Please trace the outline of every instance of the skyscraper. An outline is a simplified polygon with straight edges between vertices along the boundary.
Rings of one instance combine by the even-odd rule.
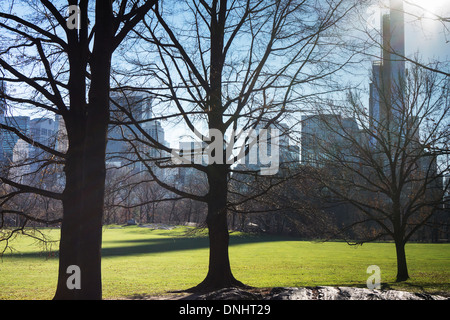
[[[404,93],[404,83],[406,74],[405,63],[405,36],[404,21],[403,0],[390,0],[390,13],[382,16],[381,30],[382,38],[382,45],[381,49],[382,57],[380,61],[374,61],[372,64],[372,77],[370,87],[369,107],[370,119],[370,128],[373,135],[378,135],[379,130],[385,130],[386,128],[395,129],[395,125],[401,117],[404,109],[402,96]],[[375,136],[370,140],[374,144]]]
[[[380,89],[382,85],[381,77],[382,61],[374,61],[372,64],[372,77],[370,85],[369,108],[370,121],[369,125],[369,129],[371,133],[376,134],[380,120],[380,110],[381,104]],[[370,142],[372,146],[375,145],[376,141],[375,137],[370,136]]]
[[[4,82],[0,80],[0,122],[1,124],[5,123],[5,119],[4,119],[6,111],[6,102],[2,94],[6,92],[6,86]],[[0,168],[4,160],[3,141],[3,130],[0,129]]]
[[[48,118],[35,118],[30,120],[30,124],[31,138],[35,141],[42,144],[49,146],[54,146],[56,139],[55,135],[58,129],[58,122],[52,119]]]
[[[302,117],[301,142],[301,161],[304,165],[315,166],[323,166],[328,159],[330,154],[334,152],[349,161],[357,163],[359,159],[353,159],[354,153],[352,142],[343,137],[349,134],[358,141],[362,140],[358,125],[354,118],[344,117],[337,114],[316,114]]]
[[[405,74],[405,62],[404,58],[405,54],[405,32],[403,4],[403,0],[390,0],[390,49],[389,47],[390,54],[391,68],[390,72],[392,81],[393,81],[394,85],[401,87],[404,80]]]
[[[127,115],[127,112],[133,116],[134,120],[139,121],[147,120],[151,119],[151,99],[148,95],[131,92],[122,94],[112,94],[111,99],[115,102],[110,104],[110,110],[111,120],[118,123],[109,126],[108,131],[108,141],[106,150],[107,156],[107,163],[117,165],[132,165],[136,158],[130,144],[131,143],[137,144],[137,139],[140,135],[139,131],[135,125],[131,124],[131,121]]]
[[[112,94],[111,98],[115,102],[111,104],[111,120],[118,123],[110,126],[108,130],[107,157],[107,163],[111,166],[125,166],[133,170],[142,171],[146,171],[146,167],[142,162],[138,161],[134,148],[136,148],[143,158],[151,162],[162,157],[167,157],[165,152],[152,146],[151,140],[146,138],[140,129],[144,131],[157,142],[166,146],[168,145],[165,139],[165,133],[160,121],[152,120],[152,105],[153,97],[149,94],[133,92],[126,92],[122,94]],[[139,126],[132,123],[128,115],[132,115],[135,121],[139,122]]]
[[[16,144],[19,138],[16,134],[10,131],[5,130],[1,130],[2,132],[2,141],[1,139],[2,149],[3,163],[11,162],[13,159],[13,151]],[[10,117],[4,117],[4,124],[10,127],[13,127],[17,129],[22,133],[29,136],[30,128],[30,117],[26,116],[12,116]]]
[[[41,117],[43,118],[35,118],[30,120],[30,130],[31,138],[36,142],[52,148],[56,148],[57,142],[58,122],[50,118]],[[47,154],[40,148],[36,146],[32,146],[30,150],[31,151],[30,156],[37,160],[38,159],[48,158],[48,154]],[[35,165],[37,166],[37,162]]]
[[[15,182],[19,181],[23,175],[38,171],[44,159],[48,159],[49,155],[39,147],[23,140],[15,132],[4,129],[2,132],[2,138],[1,142],[2,148],[2,165],[5,170],[12,164],[16,167],[13,173],[9,172],[15,177]],[[3,122],[6,125],[17,130],[37,143],[53,148],[56,143],[57,124],[53,119],[47,118],[39,118],[31,119],[27,116],[13,116],[9,117],[4,117]]]

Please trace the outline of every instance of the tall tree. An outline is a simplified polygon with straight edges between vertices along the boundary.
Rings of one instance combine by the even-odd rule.
[[[177,195],[206,203],[208,210],[206,221],[209,233],[210,256],[208,272],[205,279],[192,290],[203,290],[244,285],[232,275],[228,251],[229,236],[227,218],[229,178],[236,160],[224,151],[225,145],[232,147],[237,137],[231,133],[251,128],[275,126],[291,111],[296,110],[307,104],[312,96],[329,89],[315,85],[321,84],[333,74],[341,70],[351,57],[342,58],[337,49],[343,40],[335,36],[339,25],[344,22],[356,1],[301,1],[295,0],[271,1],[257,0],[237,1],[213,0],[209,1],[167,1],[154,10],[154,15],[145,21],[145,28],[136,31],[136,37],[147,41],[150,46],[138,46],[128,52],[125,58],[135,66],[133,70],[141,77],[150,76],[156,80],[147,82],[129,78],[129,86],[118,87],[117,91],[137,90],[150,92],[155,96],[154,118],[183,123],[193,137],[204,142],[195,152],[202,154],[210,153],[207,163],[190,163],[175,164],[163,159],[152,158],[136,146],[138,156],[158,183]],[[182,167],[197,171],[199,176],[204,175],[207,192],[189,193],[155,175],[153,161],[161,168]],[[143,124],[123,107],[136,131],[136,141],[165,151],[169,154],[177,151],[162,144],[146,132]],[[127,70],[116,74],[121,83],[131,73]],[[161,110],[165,110],[167,116],[160,116]],[[225,135],[232,138],[224,142]]]
[[[63,211],[59,257],[59,275],[55,299],[101,299],[102,294],[101,277],[101,255],[102,223],[105,181],[105,153],[109,115],[109,98],[111,59],[113,54],[132,28],[136,26],[157,1],[80,1],[56,2],[42,1],[15,1],[10,4],[1,3],[0,26],[2,30],[0,61],[4,74],[1,78],[10,90],[3,93],[3,97],[8,102],[10,110],[14,111],[18,104],[27,105],[33,112],[47,112],[62,116],[67,133],[68,147],[64,153],[33,141],[27,133],[1,124],[1,129],[11,131],[28,143],[36,145],[53,156],[64,161],[65,187],[62,194],[39,188],[35,186],[17,183],[2,176],[1,181],[15,188],[17,193],[34,193],[62,201]],[[81,273],[81,285],[79,289],[70,289],[67,285],[70,265],[79,266]],[[11,90],[16,84],[22,90]]]

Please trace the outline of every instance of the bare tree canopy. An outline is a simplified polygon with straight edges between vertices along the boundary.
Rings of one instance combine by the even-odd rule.
[[[179,152],[179,148],[169,148],[146,132],[146,123],[118,104],[116,105],[129,119],[124,121],[135,134],[129,141],[134,147],[138,160],[142,162],[155,181],[176,195],[207,203],[208,208],[206,220],[210,239],[210,262],[208,275],[196,290],[243,284],[233,278],[229,264],[228,251],[227,209],[232,203],[228,194],[231,175],[237,173],[253,174],[263,172],[261,168],[240,170],[235,165],[250,152],[246,146],[240,155],[235,154],[240,133],[252,129],[279,129],[287,139],[290,131],[278,125],[285,120],[292,125],[297,121],[293,114],[311,106],[316,96],[336,90],[332,76],[340,72],[351,63],[354,56],[344,45],[342,29],[358,1],[249,1],[201,1],[161,2],[145,20],[144,26],[135,30],[134,45],[124,56],[128,63],[128,67],[117,66],[115,76],[118,86],[112,90],[126,96],[128,92],[147,92],[154,97],[152,112],[156,119],[184,125],[193,139],[199,141],[192,157],[208,155],[206,160],[173,163],[173,154]],[[160,178],[155,168],[168,169],[177,167],[195,169],[208,187],[204,192],[189,192]],[[138,143],[165,151],[165,157],[156,159],[138,147]]]
[[[328,132],[330,136],[326,139],[320,135],[311,135],[307,143],[315,145],[315,158],[311,158],[311,162],[316,166],[315,176],[322,187],[321,195],[330,199],[348,201],[361,212],[361,217],[345,227],[349,229],[372,222],[379,227],[367,232],[360,242],[372,241],[388,237],[395,240],[399,267],[397,278],[400,282],[408,278],[404,249],[404,245],[418,229],[431,222],[434,215],[448,205],[448,200],[445,196],[449,189],[449,182],[443,179],[449,174],[450,166],[447,160],[449,137],[449,80],[413,64],[402,86],[390,92],[391,98],[385,94],[380,96],[380,102],[392,106],[378,118],[363,108],[361,99],[355,93],[350,94],[347,106],[336,105],[331,103],[325,108],[321,108],[321,113],[311,117],[317,125],[317,131]],[[379,92],[387,92],[378,87]],[[394,107],[392,101],[398,102]]]

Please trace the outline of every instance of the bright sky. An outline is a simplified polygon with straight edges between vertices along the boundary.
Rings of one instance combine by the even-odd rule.
[[[437,20],[436,15],[444,17],[450,18],[450,0],[404,0],[405,5],[406,37],[406,53],[408,56],[412,55],[416,52],[420,52],[420,55],[426,63],[429,59],[438,59],[442,61],[450,61],[450,22],[445,23]],[[389,0],[379,0],[379,4],[371,6],[367,11],[367,23],[369,27],[379,30],[379,22],[381,13],[388,13],[388,8]],[[178,147],[177,142],[182,134],[188,130],[182,122],[174,126],[165,126],[168,124],[164,123],[165,129],[166,140],[170,142],[172,147]],[[370,65],[370,58],[367,58],[369,62],[367,72],[368,76]],[[369,83],[369,79],[367,75],[367,84]],[[364,77],[361,81],[366,82]],[[182,140],[186,140],[185,136]]]
[[[433,60],[450,61],[450,21],[445,24],[436,17],[436,15],[444,17],[450,18],[450,0],[404,0],[405,20],[405,31],[406,55],[411,57],[418,52],[421,59],[426,63]],[[367,22],[370,26],[376,30],[380,30],[379,21],[382,13],[388,13],[389,0],[379,0],[380,3],[369,8],[366,13],[368,17]],[[183,132],[189,131],[182,123],[165,131],[166,132],[166,139],[171,142],[171,147],[179,147],[175,141],[178,141]],[[368,57],[367,71],[361,80],[364,83],[369,84],[370,58]],[[187,136],[180,139],[186,140]]]
[[[409,15],[406,15],[407,27],[406,39],[407,51],[409,53],[419,50],[424,57],[432,59],[434,57],[448,61],[450,58],[450,20],[445,23],[437,18],[435,14],[450,19],[450,1],[448,0],[410,0],[415,2],[430,11],[424,11],[409,5],[412,12],[417,12],[417,16]],[[405,6],[405,12],[409,9]],[[418,16],[423,18],[417,18]]]
[[[443,60],[449,61],[450,57],[450,0],[404,0],[405,22],[405,33],[406,53],[408,56],[418,52],[426,61],[434,57]],[[379,0],[379,4],[372,5],[367,11],[369,27],[370,26],[379,30],[380,14],[388,12],[388,8],[389,0]],[[447,22],[440,21],[438,16],[447,18]]]

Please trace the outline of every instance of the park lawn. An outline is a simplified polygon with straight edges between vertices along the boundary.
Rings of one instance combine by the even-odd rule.
[[[365,287],[368,276],[366,272],[368,266],[375,265],[380,266],[382,287],[386,289],[397,289],[450,295],[450,244],[431,244],[413,243],[407,244],[406,249],[409,271],[411,279],[401,284],[395,284],[396,263],[394,243],[369,243],[362,246],[350,246],[344,242],[313,242],[284,237],[243,235],[239,233],[231,233],[230,258],[235,277],[246,284],[254,287],[265,288],[281,286],[316,286],[321,285]],[[199,283],[206,275],[208,264],[208,240],[204,233],[187,236],[185,226],[170,230],[155,230],[134,226],[126,227],[104,228],[103,241],[102,279],[104,300],[131,297],[142,297],[152,295],[163,295],[170,291],[187,289]],[[58,264],[57,254],[58,242],[53,243],[45,252],[33,239],[20,236],[11,243],[16,251],[5,253],[0,264],[0,299],[51,299],[56,287]],[[49,238],[57,241],[59,234],[59,229],[49,229],[44,231]]]

